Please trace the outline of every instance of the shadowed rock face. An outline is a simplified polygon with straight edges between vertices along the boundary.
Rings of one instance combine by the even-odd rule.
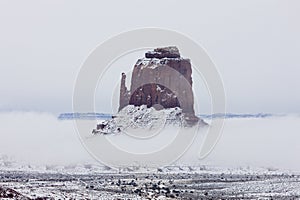
[[[190,60],[188,59],[181,58],[177,47],[165,47],[155,49],[146,53],[144,58],[138,60],[135,65],[132,73],[130,90],[128,90],[125,84],[126,80],[126,74],[122,73],[120,93],[120,105],[119,110],[128,105],[133,105],[138,106],[143,105],[147,105],[147,107],[155,107],[156,109],[180,107],[182,110],[187,120],[193,122],[199,121],[194,112],[194,97],[192,87],[192,76],[191,78],[192,70]]]

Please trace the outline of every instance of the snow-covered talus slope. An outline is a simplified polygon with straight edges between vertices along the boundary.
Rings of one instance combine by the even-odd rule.
[[[162,127],[166,125],[172,125],[182,127],[188,126],[188,124],[183,113],[182,114],[182,109],[178,108],[179,107],[157,110],[153,107],[147,108],[147,105],[138,106],[128,105],[115,115],[110,120],[106,120],[98,124],[96,129],[93,130],[93,134],[102,133],[106,134],[111,133],[118,133],[125,130],[129,128],[138,129],[140,128],[144,130],[149,130],[156,129]],[[202,126],[207,125],[204,121],[200,119],[198,123]]]

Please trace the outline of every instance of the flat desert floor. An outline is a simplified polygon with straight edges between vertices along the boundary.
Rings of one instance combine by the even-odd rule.
[[[18,170],[0,170],[0,195],[1,199],[300,199],[300,175],[298,174],[269,169],[258,169],[240,168],[223,170],[221,169],[210,169],[204,166],[198,167],[166,167],[148,171],[138,170],[131,168],[125,170],[119,171],[108,169],[102,170],[94,170],[93,166],[86,166],[79,168],[75,166],[72,168],[60,168],[41,170],[30,169],[26,171]]]

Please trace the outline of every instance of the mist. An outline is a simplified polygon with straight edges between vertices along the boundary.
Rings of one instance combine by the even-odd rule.
[[[184,155],[176,164],[205,165],[211,165],[225,167],[237,167],[244,166],[286,169],[300,171],[300,160],[297,153],[300,152],[300,136],[298,132],[300,129],[300,118],[297,116],[285,116],[283,117],[255,118],[240,118],[226,119],[223,131],[219,141],[211,153],[204,160],[199,160],[198,155],[204,137],[203,133],[199,133],[189,150]],[[18,161],[33,164],[46,165],[50,164],[67,165],[71,164],[92,163],[96,162],[88,152],[84,148],[74,127],[73,121],[65,120],[59,121],[56,116],[47,113],[27,112],[6,112],[0,114],[0,155],[6,155],[12,157]],[[113,137],[119,137],[118,135]]]
[[[293,170],[300,171],[300,159],[298,155],[300,151],[300,144],[299,146],[300,137],[299,133],[300,127],[300,118],[297,116],[292,116],[263,118],[226,119],[223,132],[219,141],[209,156],[202,160],[202,164],[208,164],[235,167],[243,166],[258,167]]]
[[[73,127],[73,121],[59,121],[54,115],[46,113],[28,112],[9,112],[0,114],[0,120],[1,124],[0,129],[0,155],[6,155],[17,161],[37,165],[46,165],[51,164],[56,165],[64,165],[88,162],[94,161],[93,160],[81,144],[78,136]]]

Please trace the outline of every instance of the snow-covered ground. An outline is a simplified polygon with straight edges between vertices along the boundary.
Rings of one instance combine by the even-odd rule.
[[[0,198],[29,199],[122,199],[235,199],[296,199],[300,198],[300,174],[294,173],[288,171],[260,168],[224,168],[200,165],[198,166],[177,166],[173,165],[160,168],[149,168],[129,167],[121,169],[114,169],[97,164],[81,164],[66,166],[45,166],[21,165],[3,156],[0,161],[1,165],[0,170]]]

